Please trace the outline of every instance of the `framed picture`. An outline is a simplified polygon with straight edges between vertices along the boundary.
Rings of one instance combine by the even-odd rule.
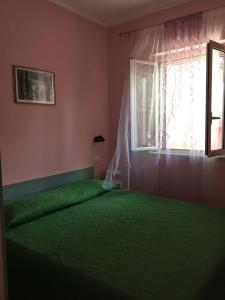
[[[55,82],[54,84],[55,78],[54,73],[46,71],[17,66],[14,66],[15,84],[15,88],[16,102],[21,103],[41,104],[54,105],[55,103]]]

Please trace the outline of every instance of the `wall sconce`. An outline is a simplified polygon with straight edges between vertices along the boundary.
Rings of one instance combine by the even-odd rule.
[[[96,137],[95,135],[94,140],[95,143],[100,142],[104,142],[105,140],[105,138],[101,135],[97,136]]]

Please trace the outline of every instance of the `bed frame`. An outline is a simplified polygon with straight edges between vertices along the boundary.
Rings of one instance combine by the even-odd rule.
[[[4,216],[3,201],[6,202],[14,201],[19,197],[34,193],[39,192],[53,188],[76,181],[85,179],[94,178],[94,168],[92,167],[74,171],[72,171],[55,175],[41,178],[18,183],[4,186],[2,184],[1,161],[1,156],[0,159],[0,300],[7,300],[8,298],[7,278],[6,269],[6,252],[5,248],[4,227]]]
[[[9,299],[8,298],[7,293],[7,284],[6,265],[6,254],[5,247],[4,228],[4,215],[3,204],[2,185],[1,165],[1,156],[0,158],[0,299],[5,300]]]

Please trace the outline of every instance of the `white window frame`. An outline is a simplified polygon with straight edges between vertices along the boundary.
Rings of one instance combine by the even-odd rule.
[[[136,67],[137,63],[140,64],[151,65],[155,65],[155,63],[149,61],[134,59],[130,58],[130,99],[131,129],[131,151],[139,152],[142,151],[148,151],[152,153],[158,153],[159,150],[161,154],[166,154],[170,153],[171,155],[190,156],[190,151],[195,154],[195,156],[204,156],[204,150],[198,150],[176,149],[159,149],[159,134],[158,130],[160,125],[160,113],[162,109],[161,106],[163,103],[160,97],[161,83],[162,77],[160,65],[158,67],[156,73],[155,79],[158,83],[155,93],[156,104],[155,108],[156,110],[155,115],[156,113],[156,122],[155,126],[156,134],[156,146],[142,147],[137,147],[137,129],[136,108],[137,104],[136,93]]]
[[[224,116],[223,133],[223,148],[216,150],[211,150],[211,126],[213,118],[211,111],[211,91],[213,82],[212,81],[212,49],[216,49],[225,53],[224,39],[218,43],[211,41],[207,44],[207,64],[206,103],[206,123],[205,138],[206,136],[205,154],[203,150],[162,149],[159,149],[159,132],[158,131],[160,123],[160,116],[161,106],[163,103],[160,98],[160,81],[161,76],[160,67],[157,69],[155,79],[159,82],[155,92],[156,106],[155,105],[156,122],[155,126],[156,134],[156,146],[142,147],[137,147],[137,126],[136,109],[138,102],[136,98],[136,64],[154,65],[155,63],[148,61],[134,59],[130,59],[130,102],[131,110],[130,108],[131,118],[131,151],[148,151],[156,154],[159,150],[161,154],[168,153],[168,152],[173,155],[189,155],[190,151],[195,153],[195,155],[200,156],[204,155],[209,157],[218,156],[225,158],[225,118]],[[224,115],[225,113],[225,97],[224,99]]]
[[[154,66],[156,64],[154,63],[149,61],[134,59],[130,59],[130,104],[131,110],[130,108],[131,120],[131,151],[144,151],[149,150],[153,151],[158,150],[159,143],[158,142],[159,136],[158,132],[159,126],[159,102],[160,104],[159,97],[159,89],[157,88],[155,92],[156,94],[155,114],[156,114],[155,118],[156,122],[155,127],[156,145],[154,146],[142,147],[138,147],[137,144],[137,126],[136,109],[137,105],[136,92],[136,65],[139,64],[150,65]],[[161,82],[157,79],[159,79],[159,71],[157,71],[156,76],[156,82]]]

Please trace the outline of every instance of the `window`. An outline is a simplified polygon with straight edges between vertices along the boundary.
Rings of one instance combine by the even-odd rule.
[[[131,151],[150,150],[169,150],[173,152],[181,154],[189,153],[190,150],[210,156],[225,154],[223,149],[225,145],[224,136],[224,69],[225,47],[219,48],[218,44],[210,42],[208,46],[208,51],[207,55],[197,56],[191,59],[187,58],[179,59],[179,62],[174,61],[166,63],[145,61],[130,59],[131,106]],[[206,91],[206,73],[207,69],[207,87]],[[212,112],[212,118],[209,112]]]
[[[225,46],[212,41],[209,42],[207,51],[208,56],[207,67],[207,105],[206,107],[207,111],[206,134],[206,155],[210,157],[215,156],[221,155],[225,155],[225,144],[224,121],[224,111],[225,89]]]
[[[159,68],[154,63],[132,59],[130,62],[131,96],[131,138],[132,150],[137,150],[158,149],[159,117],[160,110],[159,103],[159,89],[160,81]],[[150,100],[154,99],[154,101]]]

